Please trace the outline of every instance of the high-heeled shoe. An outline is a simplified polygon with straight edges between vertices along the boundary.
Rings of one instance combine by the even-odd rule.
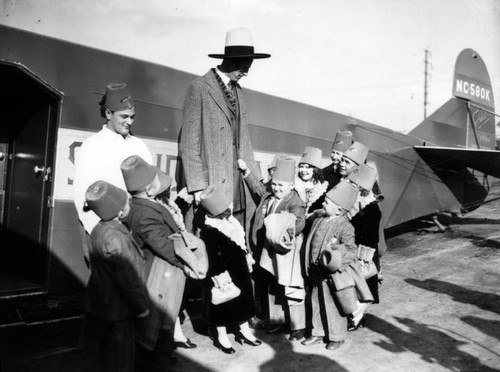
[[[243,345],[243,343],[253,346],[258,346],[262,344],[262,341],[258,339],[255,339],[255,341],[252,341],[247,338],[241,333],[235,337],[235,341],[239,343],[241,345]]]
[[[217,338],[216,340],[215,338],[214,342],[214,346],[216,347],[223,352],[227,354],[231,354],[235,353],[235,349],[232,347],[227,348],[222,345]]]

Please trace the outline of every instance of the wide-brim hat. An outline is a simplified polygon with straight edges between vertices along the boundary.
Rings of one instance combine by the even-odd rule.
[[[208,213],[209,215],[213,217],[217,216],[229,208],[230,202],[226,200],[221,190],[217,189],[214,185],[210,185],[202,191],[200,195],[200,202],[203,207]]]
[[[105,94],[102,98],[99,104],[107,109],[111,111],[121,111],[135,108],[135,104],[132,98],[128,88],[125,83],[111,83],[107,85]]]
[[[349,174],[348,179],[360,187],[366,190],[372,190],[377,177],[376,170],[372,168],[366,164],[361,164],[357,167]]]
[[[366,160],[369,150],[365,145],[359,142],[354,141],[350,147],[344,152],[343,156],[344,156],[350,159],[359,165],[364,163]]]
[[[353,136],[352,132],[347,130],[342,130],[344,131],[339,131],[337,132],[332,146],[332,150],[333,150],[343,153],[350,147],[353,142]]]
[[[158,192],[158,194],[159,194],[165,191],[169,187],[172,185],[173,179],[173,178],[168,175],[164,172],[162,170],[158,169],[157,172],[160,183],[160,188]]]
[[[90,185],[85,194],[85,200],[86,209],[94,211],[103,221],[114,219],[125,206],[128,200],[128,196],[127,192],[105,181],[99,180]]]
[[[321,149],[315,147],[307,146],[304,151],[300,160],[299,163],[306,163],[311,165],[317,168],[321,168],[322,153]]]
[[[350,210],[353,206],[358,196],[359,191],[357,187],[347,181],[343,180],[337,184],[330,190],[326,193],[326,197],[337,205],[345,210]]]
[[[272,179],[274,181],[290,182],[294,182],[296,173],[295,166],[295,161],[291,158],[285,157],[287,158],[279,158],[276,163],[276,168],[273,174]]]
[[[132,192],[135,191],[141,191],[152,182],[155,178],[158,172],[158,168],[149,164],[143,159],[137,155],[132,155],[125,159],[121,164],[121,169],[127,190]]]
[[[247,58],[258,59],[269,58],[271,54],[261,53],[254,53],[253,39],[250,30],[242,27],[229,30],[226,34],[224,54],[209,54],[208,56],[212,58],[222,59],[229,58]]]

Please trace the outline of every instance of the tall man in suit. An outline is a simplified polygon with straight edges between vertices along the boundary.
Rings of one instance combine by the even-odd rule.
[[[269,58],[270,54],[254,53],[251,31],[244,28],[238,28],[227,31],[224,54],[209,54],[211,58],[222,59],[222,63],[191,83],[184,101],[184,116],[180,142],[180,154],[185,175],[188,192],[194,195],[195,204],[199,204],[201,191],[211,184],[223,191],[225,197],[233,202],[233,214],[246,229],[255,206],[238,170],[237,159],[243,159],[254,174],[260,176],[260,172],[255,161],[248,131],[247,114],[241,90],[238,81],[248,73],[254,59]]]

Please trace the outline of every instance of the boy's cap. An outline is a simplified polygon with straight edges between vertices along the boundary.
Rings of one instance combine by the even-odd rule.
[[[112,111],[121,111],[131,109],[135,107],[135,104],[125,83],[111,83],[107,85],[105,94],[102,98],[99,104]]]
[[[335,138],[332,146],[332,150],[338,151],[343,153],[350,147],[353,142],[352,136],[353,137],[352,131],[344,130],[342,131],[338,131]]]
[[[221,191],[214,186],[210,185],[202,191],[200,195],[201,204],[208,213],[213,217],[217,216],[229,208],[230,204],[225,198]]]
[[[344,153],[344,156],[347,157],[359,165],[364,163],[366,160],[368,154],[369,148],[362,144],[362,143],[354,141],[352,144]]]
[[[311,165],[319,169],[321,168],[322,153],[321,149],[315,147],[307,146],[305,149],[301,159],[300,158],[299,164],[302,163],[306,163]]]
[[[105,181],[99,180],[90,185],[85,194],[87,208],[93,211],[104,221],[110,220],[116,217],[125,206],[128,200],[127,192]]]
[[[272,179],[273,181],[290,182],[290,183],[294,182],[296,170],[295,169],[295,161],[290,158],[278,158],[276,165],[276,169],[273,174]]]
[[[124,160],[121,164],[121,169],[127,190],[130,191],[141,191],[153,181],[157,174],[158,170],[159,169],[149,164],[138,155],[132,155]]]
[[[349,174],[348,179],[352,182],[356,184],[360,187],[366,190],[372,190],[377,176],[376,170],[372,168],[366,164],[361,164],[356,168]]]
[[[354,185],[344,180],[335,185],[330,191],[328,191],[325,196],[337,205],[345,210],[350,210],[353,206],[358,196],[359,191]]]

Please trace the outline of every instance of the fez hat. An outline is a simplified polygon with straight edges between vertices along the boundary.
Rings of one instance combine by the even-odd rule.
[[[264,219],[264,223],[266,230],[266,239],[274,248],[277,253],[284,254],[289,252],[295,243],[294,237],[291,240],[287,229],[292,228],[295,233],[296,216],[292,213],[288,212],[282,212],[280,213],[271,213]]]
[[[366,164],[361,164],[357,167],[349,174],[348,179],[360,187],[366,190],[372,190],[377,176],[375,169],[372,168]]]
[[[157,168],[149,164],[138,155],[132,155],[125,159],[121,164],[121,169],[127,190],[131,192],[134,191],[141,191],[153,181],[157,174],[158,170]]]
[[[99,104],[112,111],[121,111],[131,109],[135,107],[134,102],[125,83],[111,83],[107,85],[105,94],[102,98]]]
[[[362,143],[354,141],[350,147],[344,152],[344,156],[350,159],[359,165],[364,163],[366,160],[368,154],[369,148],[362,144]]]
[[[159,169],[158,168],[157,172],[159,180],[161,185],[159,190],[158,193],[159,194],[166,190],[169,186],[170,187],[173,181],[172,177],[168,176],[166,173]]]
[[[332,146],[332,150],[338,151],[343,153],[350,147],[353,142],[352,136],[353,136],[352,132],[347,130],[342,130],[344,131],[338,131],[335,138]]]
[[[302,163],[306,163],[311,165],[317,168],[321,168],[322,151],[319,148],[307,146],[305,149],[301,159],[300,158],[299,164]]]
[[[268,164],[267,169],[269,170],[276,167],[277,160],[281,157],[281,155],[275,154],[271,162]]]
[[[279,158],[276,163],[276,168],[273,174],[272,179],[274,181],[290,182],[294,182],[296,170],[295,169],[295,161],[291,158]]]
[[[342,259],[340,250],[338,247],[327,245],[321,254],[320,259],[320,263],[327,273],[331,274],[341,269],[342,267]]]
[[[210,185],[202,191],[200,196],[201,200],[201,204],[210,216],[214,217],[220,214],[229,208],[230,202],[226,200],[222,192],[213,185]]]
[[[358,196],[359,190],[355,186],[348,182],[343,180],[326,193],[326,197],[337,205],[345,210],[350,210],[353,206]]]
[[[86,202],[86,208],[93,211],[104,221],[114,219],[125,206],[128,200],[127,192],[105,181],[99,180],[90,185],[85,194]]]
[[[258,59],[269,58],[271,54],[259,53],[254,53],[253,39],[250,30],[242,27],[229,30],[226,34],[224,54],[209,54],[208,56],[212,58],[222,59],[227,58],[247,58]]]

